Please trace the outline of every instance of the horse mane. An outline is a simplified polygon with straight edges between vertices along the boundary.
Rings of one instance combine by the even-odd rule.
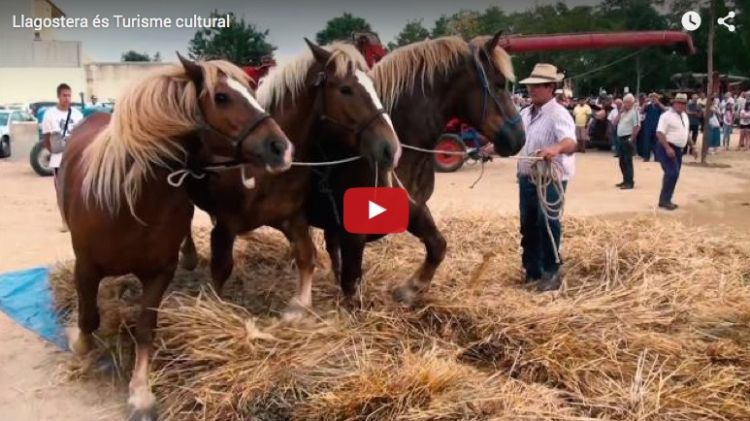
[[[309,71],[316,63],[311,51],[307,49],[286,65],[272,69],[266,77],[261,81],[257,93],[257,99],[263,108],[270,111],[282,107],[287,96],[291,97],[291,103],[294,104],[299,95],[304,91],[306,79]],[[332,53],[328,64],[334,64],[334,72],[337,77],[344,77],[350,69],[368,71],[369,67],[365,59],[355,46],[341,42],[335,42],[323,48]]]
[[[417,86],[421,86],[422,92],[433,85],[437,75],[447,76],[460,63],[462,58],[467,57],[470,53],[469,43],[476,46],[474,55],[479,54],[480,48],[492,39],[488,36],[481,36],[473,39],[468,43],[460,37],[450,36],[415,43],[396,49],[387,55],[373,67],[370,73],[373,78],[381,100],[387,111],[391,112],[401,95],[414,92]],[[505,50],[497,46],[491,53],[493,63],[505,78],[511,81],[515,80],[511,58]]]
[[[93,202],[114,215],[121,208],[123,196],[131,213],[135,217],[135,203],[147,176],[152,176],[154,167],[169,168],[169,163],[185,162],[186,152],[176,139],[197,129],[201,115],[198,99],[205,94],[213,97],[215,86],[223,76],[234,78],[246,87],[249,79],[242,70],[227,61],[214,60],[196,62],[203,70],[203,90],[197,94],[195,85],[187,75],[182,65],[168,65],[154,70],[133,84],[120,95],[109,123],[84,150],[82,161],[83,174],[82,193],[85,204]]]

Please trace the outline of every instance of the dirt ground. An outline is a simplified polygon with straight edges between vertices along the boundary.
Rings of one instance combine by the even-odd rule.
[[[618,219],[648,212],[658,218],[676,218],[712,229],[750,232],[750,152],[726,152],[710,157],[710,162],[728,164],[729,168],[712,168],[685,166],[677,188],[675,202],[682,206],[674,213],[660,211],[656,208],[662,173],[658,163],[635,161],[636,189],[629,191],[620,191],[613,186],[621,180],[617,161],[610,153],[590,151],[577,157],[577,174],[569,185],[566,203],[566,215],[602,217]],[[4,418],[17,421],[36,420],[85,420],[118,419],[125,399],[121,392],[95,385],[68,381],[63,372],[69,355],[44,342],[0,313],[0,411]],[[0,273],[73,258],[68,234],[59,232],[60,219],[57,213],[51,179],[36,176],[27,163],[0,162]],[[458,214],[469,209],[484,211],[487,218],[517,213],[518,202],[515,178],[515,160],[496,160],[486,166],[482,180],[473,189],[469,188],[481,173],[478,165],[465,168],[453,174],[439,174],[435,193],[429,204],[437,220],[443,215]],[[204,213],[197,218],[199,224],[210,224]]]

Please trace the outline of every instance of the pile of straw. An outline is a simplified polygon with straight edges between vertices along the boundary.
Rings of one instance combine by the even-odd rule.
[[[750,249],[734,240],[669,221],[642,218],[616,222],[588,219],[566,219],[563,249],[566,282],[560,293],[539,293],[522,287],[517,228],[515,219],[491,220],[476,217],[443,220],[441,226],[451,248],[424,302],[414,309],[403,309],[391,301],[390,290],[413,272],[423,257],[423,245],[408,235],[390,236],[368,247],[365,258],[364,310],[352,314],[339,309],[326,255],[321,252],[314,290],[315,312],[298,324],[282,324],[277,316],[295,289],[296,270],[290,265],[288,245],[281,235],[264,229],[240,239],[235,248],[235,271],[220,299],[201,287],[208,282],[206,231],[195,232],[202,259],[195,273],[179,272],[162,307],[153,382],[164,420],[569,420],[750,420]],[[109,281],[100,291],[104,336],[132,322],[138,283],[129,277]],[[68,262],[52,279],[58,306],[69,311],[75,306]]]

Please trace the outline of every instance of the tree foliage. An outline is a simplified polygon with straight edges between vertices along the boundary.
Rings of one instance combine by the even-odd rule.
[[[371,25],[363,18],[355,16],[349,13],[343,13],[343,14],[328,21],[325,28],[316,34],[316,40],[318,44],[323,45],[329,44],[334,41],[345,40],[350,40],[353,32],[372,32]]]
[[[239,65],[260,65],[262,56],[271,55],[278,48],[266,41],[270,31],[261,29],[250,23],[246,22],[244,18],[237,18],[233,13],[229,13],[230,23],[227,28],[207,28],[199,30],[189,42],[189,56],[194,59],[223,59]],[[222,17],[227,14],[214,10],[210,16]]]
[[[702,0],[603,0],[597,5],[572,7],[561,1],[554,4],[529,6],[528,10],[509,12],[496,5],[482,11],[463,10],[451,15],[444,15],[439,18],[429,32],[432,37],[455,35],[468,39],[480,35],[490,35],[501,29],[506,35],[553,34],[642,30],[681,30],[681,14],[688,10],[699,10],[705,21],[699,30],[691,33],[698,54],[686,56],[672,47],[633,49],[606,49],[598,50],[515,54],[513,60],[517,76],[527,75],[537,61],[553,63],[569,77],[573,79],[577,94],[596,94],[601,89],[621,93],[625,85],[635,92],[640,73],[640,91],[644,92],[676,87],[670,76],[676,73],[690,72],[701,73],[706,71],[706,48],[708,25],[707,1]],[[746,75],[750,72],[750,29],[750,11],[750,0],[723,1],[710,0],[716,2],[716,16],[725,16],[728,10],[738,10],[734,23],[738,28],[734,34],[718,26],[715,47],[715,67],[718,72]]]
[[[130,50],[121,54],[121,62],[151,62],[151,57],[146,53],[142,53],[132,50]]]
[[[389,43],[388,47],[391,49],[406,45],[414,42],[418,42],[430,37],[430,33],[423,25],[421,19],[409,21],[397,36],[395,42]]]

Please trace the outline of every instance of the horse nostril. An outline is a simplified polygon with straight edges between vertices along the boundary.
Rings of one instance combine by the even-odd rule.
[[[394,156],[394,152],[393,149],[390,144],[386,143],[385,143],[382,148],[381,155],[381,162],[387,165],[391,165],[393,161]]]
[[[269,142],[269,149],[272,155],[277,156],[281,156],[285,153],[286,146],[284,142],[278,139],[274,139]]]

